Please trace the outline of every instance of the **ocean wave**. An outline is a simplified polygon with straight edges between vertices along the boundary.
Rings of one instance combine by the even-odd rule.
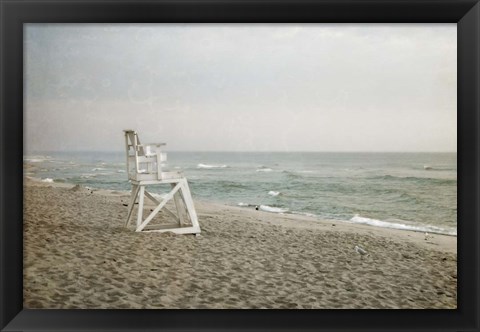
[[[257,171],[255,172],[270,172],[274,170],[270,168],[260,168],[255,170]]]
[[[293,214],[305,216],[309,217],[313,217],[318,218],[318,216],[314,214],[306,212],[292,211],[291,213]]]
[[[457,171],[457,168],[453,168],[449,167],[438,166],[424,165],[423,168],[424,170],[433,171]]]
[[[24,159],[25,162],[30,162],[34,163],[47,161],[45,159],[35,158],[27,158],[29,159]]]
[[[294,179],[303,178],[303,176],[302,175],[292,171],[284,170],[281,172],[286,175],[286,176]]]
[[[197,165],[197,168],[204,169],[212,169],[227,168],[228,166],[224,164],[220,165],[212,164],[205,164],[201,163]]]
[[[93,168],[92,171],[98,171],[107,170],[107,168],[99,167],[95,167],[97,168]]]
[[[384,175],[382,176],[378,176],[370,178],[370,179],[381,180],[392,180],[409,181],[424,182],[428,182],[438,184],[455,184],[457,183],[457,179],[453,179],[449,178],[445,179],[439,178],[424,177],[404,176],[406,177],[398,176],[388,175]]]
[[[276,197],[276,196],[280,195],[280,192],[276,191],[269,191],[268,194],[269,195]]]
[[[241,182],[230,181],[222,180],[218,180],[211,186],[214,188],[220,188],[224,190],[227,189],[247,189],[250,187],[246,184]],[[189,181],[190,179],[195,177],[189,177]]]
[[[23,158],[24,162],[38,163],[39,162],[51,161],[52,157],[48,156],[43,156],[40,155],[36,156],[27,156]]]
[[[309,174],[318,174],[318,171],[312,170],[282,170],[282,174],[283,173],[289,176],[297,178],[310,177],[311,175]]]
[[[43,182],[49,183],[53,183],[55,181],[51,178],[47,178],[40,180]]]
[[[283,208],[273,207],[266,205],[259,205],[258,208],[259,210],[268,212],[277,213],[283,213],[288,212],[288,209]]]
[[[405,230],[425,232],[452,235],[457,235],[456,230],[450,230],[443,228],[430,225],[420,225],[422,226],[409,225],[397,222],[391,222],[374,219],[362,217],[357,214],[348,221],[353,222],[351,223],[365,224],[378,227],[398,229]]]
[[[264,205],[248,204],[250,203],[239,202],[237,205],[241,207],[255,207],[256,210],[259,210],[267,212],[276,213],[289,213],[289,210],[285,208],[271,207],[273,206]]]
[[[95,177],[99,174],[89,173],[83,173],[85,174],[81,174],[80,177],[81,178],[82,178],[86,179]]]

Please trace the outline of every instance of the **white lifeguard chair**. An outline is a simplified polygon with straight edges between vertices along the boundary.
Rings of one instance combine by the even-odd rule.
[[[132,185],[132,190],[125,227],[127,228],[132,218],[134,207],[138,198],[138,209],[136,227],[136,232],[146,231],[151,232],[166,232],[168,231],[179,234],[200,234],[200,228],[187,180],[181,172],[162,171],[162,163],[166,161],[166,153],[161,152],[161,148],[166,143],[148,144],[141,144],[137,134],[134,130],[124,130],[125,136],[127,167],[128,178]],[[145,187],[151,185],[160,185],[167,184],[171,186],[170,192],[164,196],[161,202],[148,192]],[[162,209],[176,222],[171,224],[148,225]],[[143,219],[144,202],[145,196],[157,205],[151,212],[146,219]],[[177,216],[165,206],[172,197],[174,202],[177,213]]]

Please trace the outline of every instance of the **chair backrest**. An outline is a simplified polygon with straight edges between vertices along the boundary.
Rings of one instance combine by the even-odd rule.
[[[126,160],[127,172],[129,180],[138,180],[142,178],[147,179],[160,179],[162,170],[162,162],[166,161],[166,153],[161,153],[161,146],[166,145],[163,143],[145,144],[141,144],[137,132],[133,130],[124,130],[125,136]]]

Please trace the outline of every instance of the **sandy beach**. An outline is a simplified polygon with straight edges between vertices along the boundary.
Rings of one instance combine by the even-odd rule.
[[[129,195],[123,192],[89,189],[68,184],[47,183],[25,178],[24,187],[24,308],[138,308],[153,309],[170,308],[191,309],[200,308],[233,309],[283,308],[287,309],[376,308],[428,309],[457,307],[457,237],[450,236],[398,230],[338,222],[324,221],[296,215],[284,215],[194,200],[202,231],[200,236],[165,233],[137,233],[131,228],[124,228]],[[370,254],[362,257],[353,249],[358,244]]]

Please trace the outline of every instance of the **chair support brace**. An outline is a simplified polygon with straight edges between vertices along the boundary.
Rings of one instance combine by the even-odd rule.
[[[169,231],[180,234],[192,233],[195,234],[201,233],[193,203],[186,178],[180,178],[176,184],[172,183],[172,189],[160,202],[148,192],[146,190],[146,185],[141,183],[132,183],[132,195],[129,203],[127,220],[125,226],[129,225],[132,218],[135,203],[138,196],[138,208],[136,232],[147,231],[151,231],[164,232]],[[152,220],[163,208],[180,226],[177,228],[166,228],[162,229],[144,230]],[[151,212],[145,220],[142,220],[143,215],[144,201],[145,196],[157,205],[155,209]],[[183,227],[184,222],[180,202],[179,191],[182,193],[183,201],[193,226]],[[173,198],[174,198],[176,208],[178,216],[176,215],[165,207],[166,203]]]

